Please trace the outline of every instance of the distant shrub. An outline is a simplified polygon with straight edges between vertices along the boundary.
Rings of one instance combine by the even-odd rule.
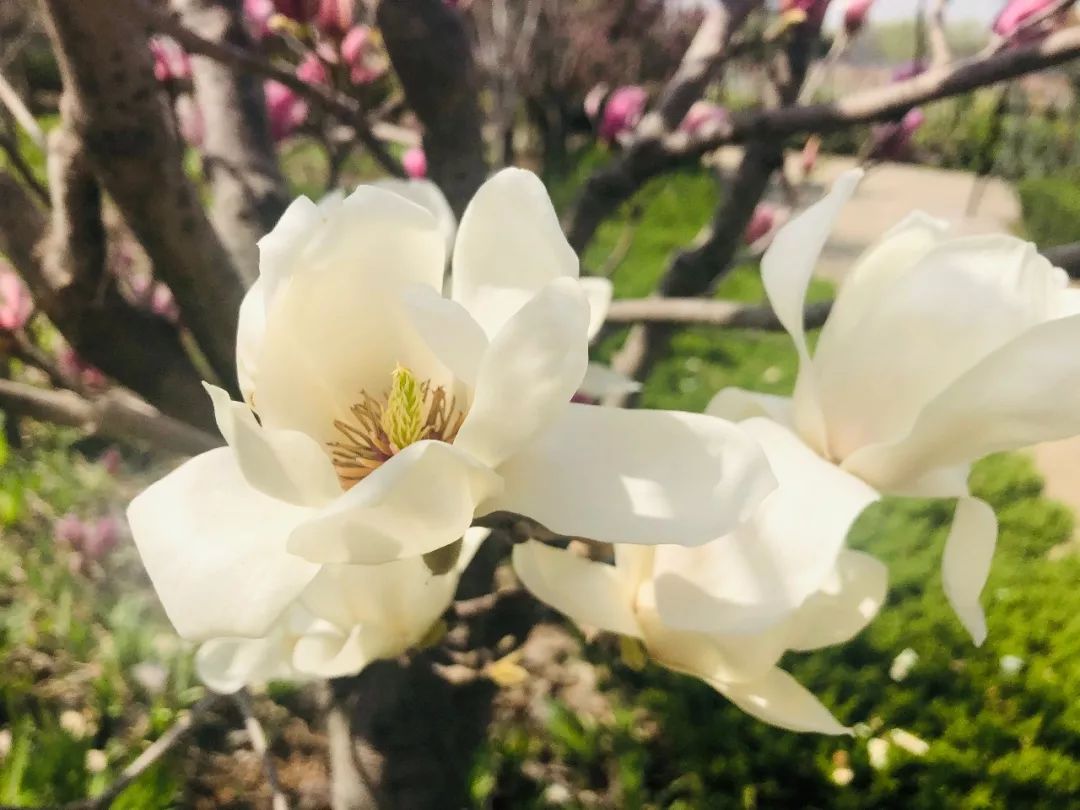
[[[1018,187],[1027,237],[1041,246],[1053,246],[1080,241],[1080,182],[1071,179],[1053,178],[1044,178],[1022,181]]]

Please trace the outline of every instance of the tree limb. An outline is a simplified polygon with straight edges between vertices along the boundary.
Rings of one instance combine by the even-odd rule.
[[[115,389],[93,399],[85,398],[74,392],[48,389],[0,378],[0,408],[49,422],[78,428],[89,434],[123,442],[142,441],[162,449],[186,455],[194,455],[221,445],[219,438],[163,414],[131,395]]]
[[[947,36],[944,16],[946,7],[949,0],[931,0],[926,16],[926,22],[927,36],[929,41],[930,63],[932,67],[938,68],[948,65],[952,60],[952,55]]]
[[[288,191],[279,167],[270,132],[262,83],[250,72],[233,70],[214,59],[196,54],[192,59],[194,90],[203,119],[204,133],[201,149],[204,169],[212,186],[211,220],[235,265],[251,283],[258,276],[258,240],[274,226],[288,204]],[[250,38],[244,26],[241,0],[172,0],[185,25],[207,40],[250,49]]]
[[[662,144],[650,152],[649,159],[638,162],[633,172],[604,167],[590,179],[582,198],[592,202],[587,216],[579,212],[571,221],[569,232],[571,242],[579,252],[589,243],[598,225],[651,178],[693,161],[723,145],[773,137],[782,138],[801,133],[819,133],[833,131],[855,124],[894,119],[915,106],[968,92],[975,89],[1066,62],[1080,55],[1080,25],[1051,34],[1041,42],[997,54],[969,59],[931,70],[909,80],[854,94],[831,103],[732,113],[727,122],[715,122],[694,136],[676,132],[666,136]]]
[[[382,0],[377,10],[377,19],[390,58],[410,105],[423,125],[423,141],[430,177],[445,194],[456,215],[460,216],[469,200],[487,176],[488,168],[484,155],[477,73],[460,12],[440,0]]]
[[[643,117],[622,154],[593,174],[586,183],[567,221],[566,229],[570,243],[580,253],[587,246],[600,223],[652,176],[659,173],[666,162],[664,140],[677,126],[727,59],[732,36],[740,28],[751,11],[763,4],[759,0],[727,0],[708,11],[678,68],[662,92],[656,108]]]
[[[262,761],[265,775],[271,791],[271,802],[272,810],[288,810],[288,802],[279,780],[277,770],[268,746],[267,736],[255,713],[249,693],[242,689],[234,695],[234,699],[243,716],[245,727],[253,750]]]
[[[732,301],[700,298],[647,298],[614,300],[607,314],[606,322],[612,324],[640,323],[645,322],[679,325],[704,325],[728,328],[758,329],[765,331],[780,331],[784,329],[770,306],[746,304]],[[807,305],[804,316],[806,329],[818,328],[823,325],[832,306],[831,301]]]
[[[238,310],[246,286],[206,216],[196,189],[184,174],[181,148],[158,92],[143,29],[134,14],[118,12],[114,4],[76,0],[41,0],[49,34],[55,49],[65,87],[63,115],[85,146],[86,156],[104,190],[109,194],[152,260],[156,274],[168,284],[179,304],[186,323],[215,372],[231,388],[235,388],[234,349]]]

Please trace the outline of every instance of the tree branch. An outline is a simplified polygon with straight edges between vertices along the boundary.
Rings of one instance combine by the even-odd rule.
[[[118,390],[112,390],[99,397],[87,399],[71,391],[52,390],[0,378],[0,408],[49,422],[78,428],[89,434],[125,442],[135,439],[169,451],[187,455],[194,455],[221,445],[221,441],[212,435],[163,414],[131,395]]]
[[[1044,249],[1040,252],[1056,266],[1064,269],[1072,279],[1080,279],[1080,242],[1077,242]]]
[[[614,324],[639,323],[647,322],[680,325],[704,325],[728,328],[756,329],[766,331],[782,331],[783,327],[770,306],[745,304],[732,301],[697,298],[648,298],[644,299],[627,299],[612,301],[605,323]],[[832,306],[831,301],[807,305],[804,316],[806,329],[818,328],[823,325]]]
[[[208,56],[196,55],[192,58],[194,89],[204,123],[204,135],[201,149],[204,167],[212,186],[211,220],[235,265],[251,283],[258,276],[258,256],[257,241],[275,225],[288,204],[288,191],[279,167],[270,132],[262,83],[248,71],[235,71]],[[240,0],[172,0],[185,24],[207,40],[250,49],[250,39],[244,25]]]
[[[279,68],[253,52],[228,43],[211,41],[188,29],[173,15],[153,7],[145,0],[133,0],[134,10],[148,27],[159,33],[166,34],[176,40],[185,50],[254,74],[275,80],[289,88],[319,109],[337,117],[351,126],[357,138],[385,171],[394,176],[403,177],[404,173],[399,162],[388,152],[369,124],[362,108],[356,100],[322,86],[305,82],[296,76],[294,72]],[[374,128],[386,131],[385,127],[376,124]]]
[[[460,12],[440,0],[382,0],[377,10],[377,19],[390,58],[410,105],[423,125],[423,141],[430,177],[445,194],[456,215],[461,216],[466,205],[487,175],[478,98],[478,81],[471,49]]]
[[[152,260],[156,274],[168,284],[183,311],[184,319],[214,371],[231,388],[235,388],[234,349],[238,310],[246,286],[206,217],[197,191],[184,173],[181,147],[160,98],[152,70],[151,57],[137,15],[119,12],[114,4],[76,0],[41,0],[65,87],[63,115],[85,146],[86,156],[104,190],[109,194]]]
[[[946,6],[949,0],[931,0],[926,16],[926,25],[930,54],[930,63],[932,67],[939,68],[948,65],[952,60],[952,55],[947,36],[944,16]]]
[[[598,225],[651,178],[693,161],[723,145],[769,138],[782,138],[801,133],[820,133],[838,130],[855,124],[894,119],[915,106],[968,92],[975,89],[1063,63],[1080,56],[1080,25],[1050,35],[1039,43],[993,55],[969,59],[931,70],[909,80],[848,96],[831,103],[732,113],[727,122],[715,122],[694,136],[676,132],[670,134],[644,158],[634,164],[634,171],[619,171],[613,166],[604,167],[590,179],[581,200],[590,202],[587,213],[579,206],[568,230],[573,245],[580,253],[590,241]]]
[[[262,761],[265,775],[271,791],[271,802],[272,810],[288,810],[288,802],[279,780],[277,770],[268,747],[267,737],[263,728],[255,713],[249,693],[245,690],[241,690],[234,695],[234,699],[243,716],[245,727],[253,750]]]
[[[731,39],[753,9],[761,6],[760,0],[726,0],[706,14],[680,65],[662,92],[656,109],[644,116],[623,153],[588,179],[567,221],[566,229],[570,243],[581,254],[601,223],[652,176],[659,173],[666,162],[664,140],[678,125],[729,56]]]

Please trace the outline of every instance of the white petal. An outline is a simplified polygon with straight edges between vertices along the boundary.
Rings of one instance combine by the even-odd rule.
[[[872,444],[895,441],[909,432],[923,407],[959,377],[1001,346],[1052,316],[1061,285],[1051,266],[1031,245],[1009,236],[955,239],[932,248],[917,265],[894,281],[885,295],[867,303],[861,320],[846,329],[842,342],[831,341],[819,346],[814,361],[818,376],[819,395],[828,426],[829,448],[834,457],[845,459],[859,449]]]
[[[333,427],[334,419],[350,420],[349,409],[364,392],[377,397],[388,391],[393,370],[400,363],[420,378],[446,384],[446,372],[413,327],[401,298],[402,291],[417,284],[440,290],[445,248],[429,212],[391,192],[363,185],[338,208],[308,243],[301,258],[303,265],[279,291],[269,313],[259,366],[255,402],[264,426],[298,430],[326,443],[338,437]]]
[[[788,617],[822,588],[835,570],[850,527],[866,506],[878,499],[878,494],[863,482],[819,457],[789,430],[760,416],[740,424],[762,446],[779,486],[767,496],[752,519],[728,535],[696,548],[669,546],[657,548],[655,561],[657,604],[662,620],[671,627],[716,634],[755,633]]]
[[[791,731],[839,735],[850,733],[817,698],[785,671],[775,668],[770,673],[755,683],[737,685],[718,683],[711,684],[745,712],[768,724]]]
[[[276,624],[268,636],[256,639],[234,638],[223,638],[211,639],[200,646],[195,657],[195,667],[200,680],[213,691],[223,694],[231,694],[248,685],[261,684],[275,680],[298,680],[301,676],[291,667],[292,644],[288,631],[288,620],[284,619]]]
[[[475,387],[482,359],[488,347],[488,337],[464,307],[429,287],[418,285],[403,292],[403,299],[413,326],[425,341],[428,347],[453,374],[457,378],[470,387]]]
[[[888,579],[888,568],[875,558],[862,552],[847,550],[839,556],[834,582],[829,584],[816,594],[812,595],[793,617],[787,628],[789,649],[799,651],[809,651],[846,642],[863,630],[877,614],[886,598]]]
[[[799,356],[799,372],[795,388],[796,418],[800,431],[819,450],[823,449],[825,440],[824,427],[816,393],[804,325],[805,296],[817,262],[841,210],[854,193],[863,173],[857,169],[842,174],[828,195],[794,218],[777,232],[761,263],[762,279],[770,302],[779,320],[793,339]]]
[[[734,387],[727,387],[718,392],[707,405],[705,413],[737,423],[753,417],[764,417],[790,428],[794,428],[793,404],[791,398],[761,393]]]
[[[307,435],[294,431],[263,429],[246,405],[231,401],[227,392],[210,384],[204,384],[213,402],[217,424],[223,436],[235,454],[238,464],[249,484],[270,497],[302,506],[321,506],[341,495],[341,487],[328,455],[321,446]]]
[[[251,406],[256,383],[257,365],[265,332],[266,320],[266,307],[263,295],[263,282],[259,278],[247,292],[239,309],[236,353],[237,375],[241,393],[245,401]]]
[[[433,215],[446,241],[448,256],[453,247],[457,224],[456,219],[448,202],[436,184],[429,180],[422,178],[403,179],[395,178],[385,178],[374,182],[372,185],[395,193],[423,207]]]
[[[355,626],[343,631],[327,623],[319,623],[297,641],[293,649],[292,664],[297,671],[312,676],[323,678],[332,678],[356,675],[375,660],[395,657],[403,652],[405,648],[397,649],[392,636],[381,626]]]
[[[613,295],[613,284],[609,279],[600,277],[582,277],[579,282],[588,299],[590,315],[588,336],[591,341],[599,331],[606,319]]]
[[[472,406],[456,440],[456,446],[494,467],[547,427],[568,404],[583,379],[588,361],[587,335],[588,311],[584,295],[575,280],[558,279],[545,287],[514,315],[493,339],[480,364]]]
[[[889,294],[891,286],[913,269],[931,250],[942,242],[948,230],[948,224],[920,212],[913,212],[862,254],[842,281],[834,303],[817,343],[816,354],[829,353],[835,349],[842,351],[842,345],[850,339],[850,331],[858,325],[868,309]]]
[[[577,393],[595,402],[602,402],[608,398],[638,392],[642,387],[641,383],[637,382],[614,370],[609,366],[591,361],[587,366],[585,375],[578,389]]]
[[[629,410],[570,404],[554,425],[499,468],[506,482],[505,492],[484,505],[490,512],[502,509],[532,517],[557,533],[609,542],[699,545],[721,535],[747,519],[776,484],[759,444],[729,422],[700,414],[663,411]]]
[[[262,637],[318,572],[318,567],[285,551],[289,532],[312,512],[263,495],[246,482],[230,448],[219,448],[195,457],[136,496],[127,512],[135,544],[166,611],[181,637],[198,640],[220,637]]]
[[[908,435],[895,443],[866,447],[845,461],[844,467],[885,491],[909,491],[911,482],[923,481],[927,474],[939,469],[960,468],[990,453],[1020,448],[1034,443],[1068,437],[1080,433],[1080,354],[1074,350],[1080,340],[1080,316],[1072,316],[1039,325],[996,351],[961,376],[923,409]]]
[[[640,637],[641,633],[632,608],[634,596],[617,573],[614,566],[586,559],[564,549],[558,549],[532,540],[515,546],[513,552],[514,570],[527,589],[535,596],[580,624],[628,636]]]
[[[293,530],[287,547],[294,553],[318,562],[377,565],[404,557],[417,556],[436,550],[461,538],[472,522],[476,504],[499,490],[499,477],[453,446],[443,442],[426,440],[411,445],[385,463],[339,498]]]
[[[554,280],[563,277],[577,278],[579,271],[577,256],[564,237],[556,214],[542,182],[532,172],[511,168],[500,171],[480,188],[469,204],[462,218],[453,255],[452,297],[467,308],[490,336],[494,336],[512,315],[537,292]]]
[[[279,288],[297,269],[297,264],[312,235],[324,223],[324,217],[318,206],[306,197],[300,196],[291,203],[272,230],[261,238],[258,243],[260,256],[259,265],[264,305],[269,309]]]
[[[942,566],[943,585],[947,598],[976,645],[982,645],[987,635],[986,621],[979,599],[990,572],[998,531],[997,519],[991,507],[977,498],[960,498],[958,502],[944,551]]]

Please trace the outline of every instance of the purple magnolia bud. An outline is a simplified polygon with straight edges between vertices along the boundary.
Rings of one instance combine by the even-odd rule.
[[[647,99],[647,92],[637,84],[617,88],[612,92],[604,107],[599,132],[600,139],[610,144],[616,142],[620,136],[632,130],[640,120],[645,110]]]
[[[69,512],[54,522],[53,529],[54,538],[57,543],[76,549],[81,547],[86,531],[86,524],[75,514]]]
[[[1016,34],[1018,29],[1034,17],[1045,12],[1055,5],[1055,0],[1011,0],[1000,13],[993,23],[992,30],[1001,37],[1010,38]]]
[[[351,28],[355,18],[355,0],[320,0],[314,21],[317,28],[326,35],[340,38],[345,35]]]
[[[150,299],[150,308],[152,312],[167,321],[176,324],[179,320],[180,314],[178,305],[170,289],[160,282],[153,287]]]
[[[678,129],[689,135],[697,135],[703,130],[721,126],[729,122],[730,116],[726,108],[710,102],[698,101],[692,105],[679,125]]]
[[[149,40],[149,45],[153,58],[153,68],[155,77],[159,82],[178,81],[191,79],[191,65],[189,56],[174,39],[163,36],[154,36]]]
[[[33,303],[29,292],[19,276],[12,270],[10,266],[0,260],[0,332],[14,332],[23,328],[33,313]]]
[[[344,37],[341,44],[341,54],[343,62],[349,67],[351,83],[359,85],[369,84],[379,78],[385,73],[386,67],[374,52],[374,42],[370,28],[362,25],[353,27]]]
[[[97,560],[102,559],[115,548],[118,543],[120,532],[119,522],[113,516],[105,516],[92,523],[87,525],[80,550],[86,559]]]
[[[402,157],[402,165],[407,175],[412,178],[417,179],[426,177],[427,173],[427,161],[425,151],[420,147],[412,147],[406,151]]]
[[[902,160],[910,156],[913,135],[925,122],[925,115],[921,109],[914,108],[906,113],[900,121],[882,125],[874,129],[872,144],[870,151],[870,157],[878,159],[891,160]]]
[[[264,90],[272,138],[276,142],[283,140],[291,135],[307,118],[309,110],[307,103],[302,99],[290,88],[274,80],[269,80],[264,83]]]
[[[243,11],[245,20],[252,37],[256,40],[261,40],[270,34],[269,20],[276,12],[273,0],[244,0]]]
[[[861,30],[865,23],[874,0],[849,0],[844,13],[843,23],[845,31],[849,37],[855,35]]]
[[[777,208],[769,203],[760,203],[755,209],[752,216],[745,229],[743,237],[744,244],[751,245],[764,237],[772,231],[776,225],[777,215]]]
[[[57,365],[62,375],[81,384],[83,387],[96,390],[104,389],[107,385],[107,378],[100,370],[86,362],[69,346],[64,346],[57,354]]]

